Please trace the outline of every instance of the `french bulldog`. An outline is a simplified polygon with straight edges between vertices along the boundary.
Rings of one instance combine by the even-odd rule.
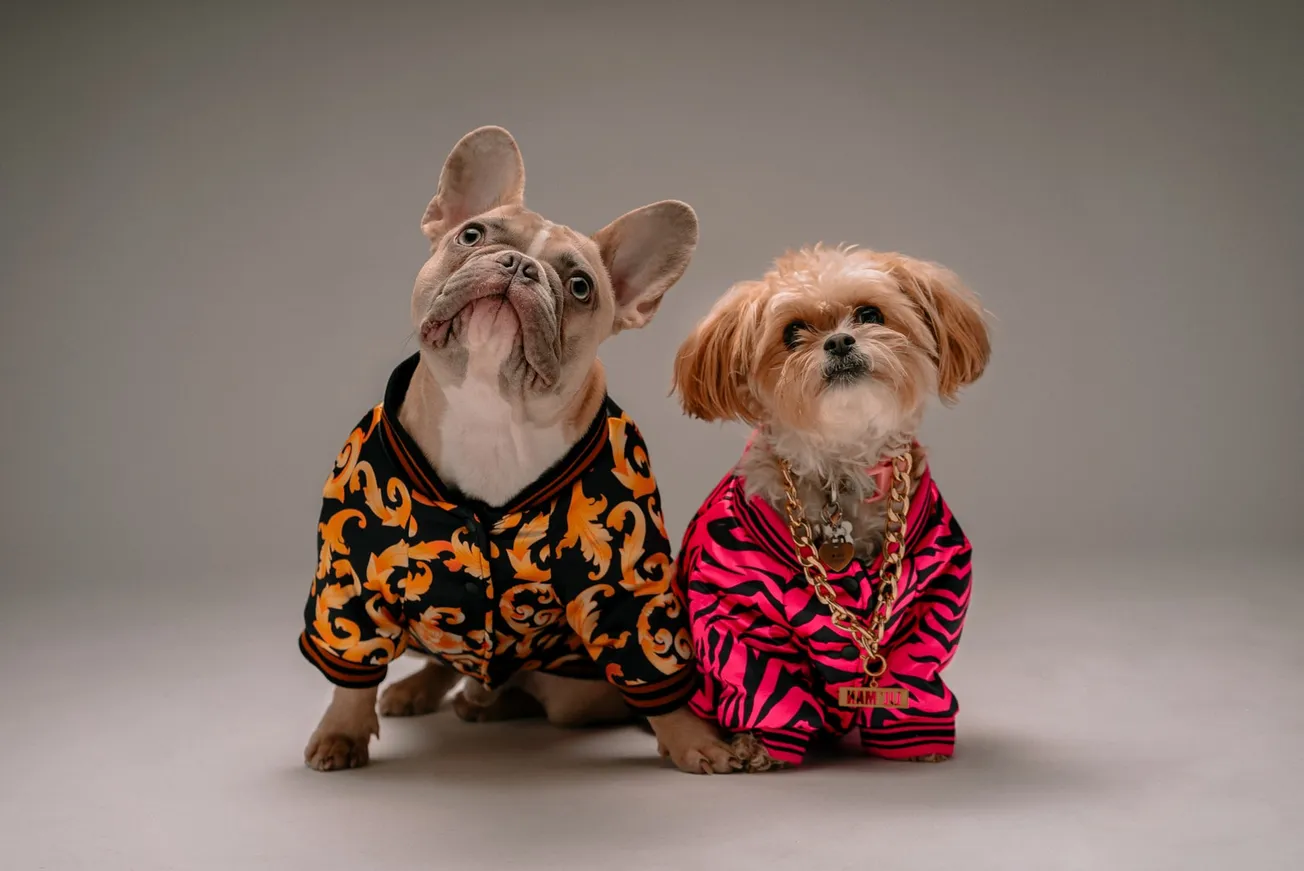
[[[351,433],[324,488],[318,540],[321,557],[300,640],[301,653],[335,685],[333,698],[305,748],[305,764],[316,770],[365,766],[371,738],[379,735],[378,690],[390,662],[407,651],[426,658],[423,667],[379,695],[379,713],[404,717],[434,712],[460,682],[452,707],[462,719],[480,721],[539,715],[562,727],[643,719],[653,729],[660,754],[686,773],[727,773],[741,766],[716,729],[685,706],[696,680],[690,636],[647,452],[636,427],[610,397],[597,350],[610,336],[646,326],[690,262],[699,235],[696,215],[688,205],[667,199],[626,213],[590,237],[525,208],[524,167],[518,144],[506,130],[489,125],[463,136],[448,156],[420,226],[431,247],[411,295],[411,318],[420,349],[391,375],[384,398]]]

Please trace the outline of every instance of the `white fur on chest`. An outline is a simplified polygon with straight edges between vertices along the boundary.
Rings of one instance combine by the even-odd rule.
[[[504,505],[564,456],[570,445],[563,425],[539,426],[516,420],[512,407],[499,393],[499,369],[511,346],[503,343],[498,335],[481,334],[468,337],[468,366],[465,380],[458,386],[445,388],[446,411],[440,421],[440,477],[465,494],[495,506]],[[472,324],[471,333],[479,333],[478,324]]]

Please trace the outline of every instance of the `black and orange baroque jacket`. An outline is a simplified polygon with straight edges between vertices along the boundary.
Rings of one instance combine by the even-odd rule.
[[[436,658],[489,688],[497,688],[522,669],[611,682],[636,712],[651,717],[680,707],[697,686],[691,637],[647,449],[635,424],[609,397],[580,441],[557,464],[506,506],[497,509],[464,497],[443,484],[398,419],[398,410],[420,358],[415,353],[392,371],[382,402],[368,412],[349,435],[325,484],[317,536],[319,563],[304,612],[300,651],[333,684],[364,689],[381,683],[391,662],[409,648]]]

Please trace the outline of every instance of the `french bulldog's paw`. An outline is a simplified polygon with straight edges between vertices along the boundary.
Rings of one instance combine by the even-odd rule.
[[[938,763],[947,761],[952,757],[942,754],[934,753],[914,757],[910,757],[905,761],[925,763]]]
[[[466,722],[486,722],[486,712],[490,709],[485,705],[480,705],[470,700],[465,692],[460,692],[453,698],[452,708],[456,716]]]
[[[722,741],[715,727],[700,719],[687,708],[682,708],[669,714],[649,719],[658,740],[658,751],[663,759],[670,759],[680,771],[693,774],[731,773],[740,769],[741,763],[728,744]]]
[[[763,743],[750,733],[738,733],[731,741],[731,751],[742,764],[744,770],[750,773],[756,773],[784,768],[784,763],[774,759],[769,753]]]
[[[311,737],[304,752],[305,765],[317,771],[328,771],[364,767],[369,761],[369,746],[370,735],[354,736],[317,730]]]
[[[441,705],[446,687],[433,687],[421,674],[417,673],[386,688],[381,695],[379,702],[379,711],[382,716],[395,717],[419,716],[436,712]]]

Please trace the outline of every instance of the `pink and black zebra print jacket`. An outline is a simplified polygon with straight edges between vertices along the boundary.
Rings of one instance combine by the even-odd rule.
[[[832,624],[830,613],[813,592],[796,561],[794,544],[784,518],[762,499],[748,499],[736,470],[724,476],[689,523],[679,555],[678,578],[686,592],[694,644],[703,679],[690,704],[699,716],[718,722],[728,733],[751,732],[778,762],[799,765],[813,746],[843,738],[858,728],[861,746],[872,755],[894,759],[953,753],[958,703],[940,676],[956,650],[969,600],[971,546],[926,469],[912,498],[898,598],[882,642],[888,668],[879,685],[908,687],[911,705],[903,709],[845,709],[838,706],[838,687],[863,685],[859,656],[850,639]],[[874,604],[882,555],[867,565],[856,559],[843,571],[829,576],[842,604],[863,620]]]

